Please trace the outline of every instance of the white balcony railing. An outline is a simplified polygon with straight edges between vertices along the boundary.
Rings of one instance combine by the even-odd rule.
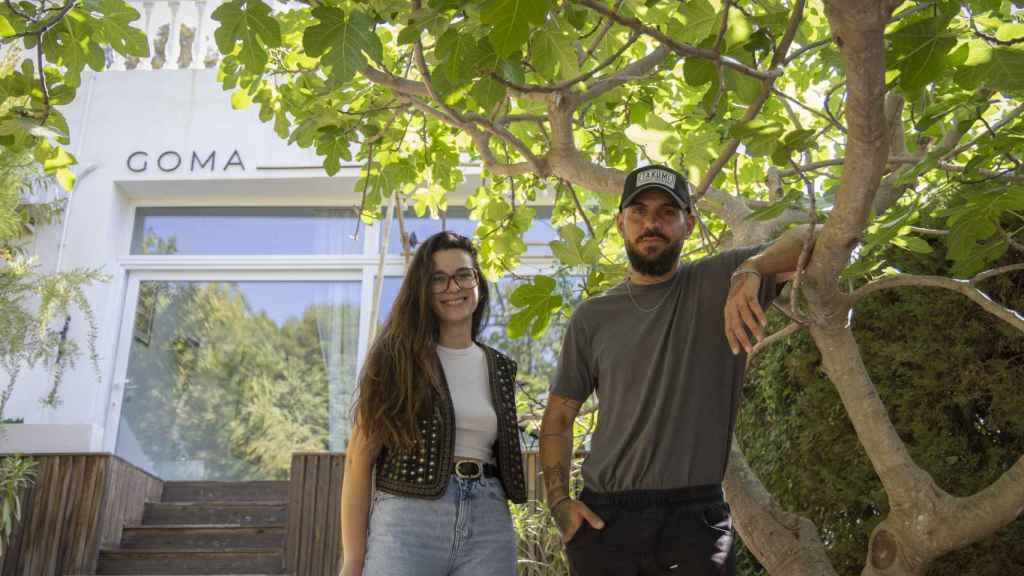
[[[199,69],[215,67],[221,59],[212,34],[219,24],[210,17],[213,11],[221,4],[221,0],[170,0],[150,1],[144,0],[129,2],[142,16],[133,24],[146,33],[150,49],[150,57],[142,59],[124,57],[111,51],[107,55],[108,70]]]

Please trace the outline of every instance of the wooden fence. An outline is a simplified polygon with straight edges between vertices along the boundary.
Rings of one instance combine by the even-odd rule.
[[[58,576],[66,574],[94,574],[100,547],[118,545],[124,524],[136,524],[141,522],[145,501],[159,501],[163,487],[162,481],[110,454],[51,454],[31,457],[37,462],[37,473],[34,484],[21,495],[22,521],[13,533],[9,546],[0,560],[2,576]]]
[[[289,493],[289,507],[285,555],[286,573],[296,576],[320,576],[326,574],[337,574],[340,570],[341,552],[340,533],[341,487],[344,468],[344,455],[337,453],[295,453],[292,459]]]
[[[161,480],[111,454],[54,454],[31,456],[38,464],[35,482],[22,495],[22,520],[12,535],[9,547],[0,559],[0,576],[62,576],[66,574],[95,574],[100,547],[115,547],[121,542],[123,526],[140,524],[146,502],[160,502],[163,486]],[[284,556],[286,573],[295,576],[319,576],[339,573],[341,559],[341,488],[344,470],[344,453],[295,453],[292,459]],[[530,499],[543,499],[538,453],[525,453],[523,457]]]

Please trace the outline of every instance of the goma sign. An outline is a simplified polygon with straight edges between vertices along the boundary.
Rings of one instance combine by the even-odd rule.
[[[155,170],[166,173],[179,171],[196,172],[207,172],[225,171],[235,168],[245,171],[245,166],[241,156],[237,150],[233,150],[228,156],[222,154],[221,158],[227,158],[222,164],[218,164],[217,150],[201,153],[193,150],[190,155],[183,154],[173,150],[168,150],[154,155],[144,151],[134,151],[127,157],[126,164],[130,172],[139,173]]]

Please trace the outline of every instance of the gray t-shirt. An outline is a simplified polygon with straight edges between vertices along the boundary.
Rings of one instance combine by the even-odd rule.
[[[575,311],[565,335],[559,363],[550,391],[583,402],[596,391],[599,401],[599,415],[589,454],[583,465],[584,486],[597,492],[666,489],[723,482],[744,373],[746,354],[732,355],[724,331],[724,310],[731,274],[744,260],[762,250],[763,246],[730,251],[694,262],[683,263],[672,280],[647,286],[621,284],[603,294],[582,303]],[[766,310],[776,292],[773,280],[764,278],[759,299]]]

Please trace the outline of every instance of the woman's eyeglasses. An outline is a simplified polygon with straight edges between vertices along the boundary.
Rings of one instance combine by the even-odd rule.
[[[478,276],[476,270],[472,268],[460,268],[451,275],[439,272],[435,272],[430,279],[430,286],[432,293],[437,294],[447,292],[452,280],[454,280],[457,287],[460,289],[472,288],[478,285]]]

